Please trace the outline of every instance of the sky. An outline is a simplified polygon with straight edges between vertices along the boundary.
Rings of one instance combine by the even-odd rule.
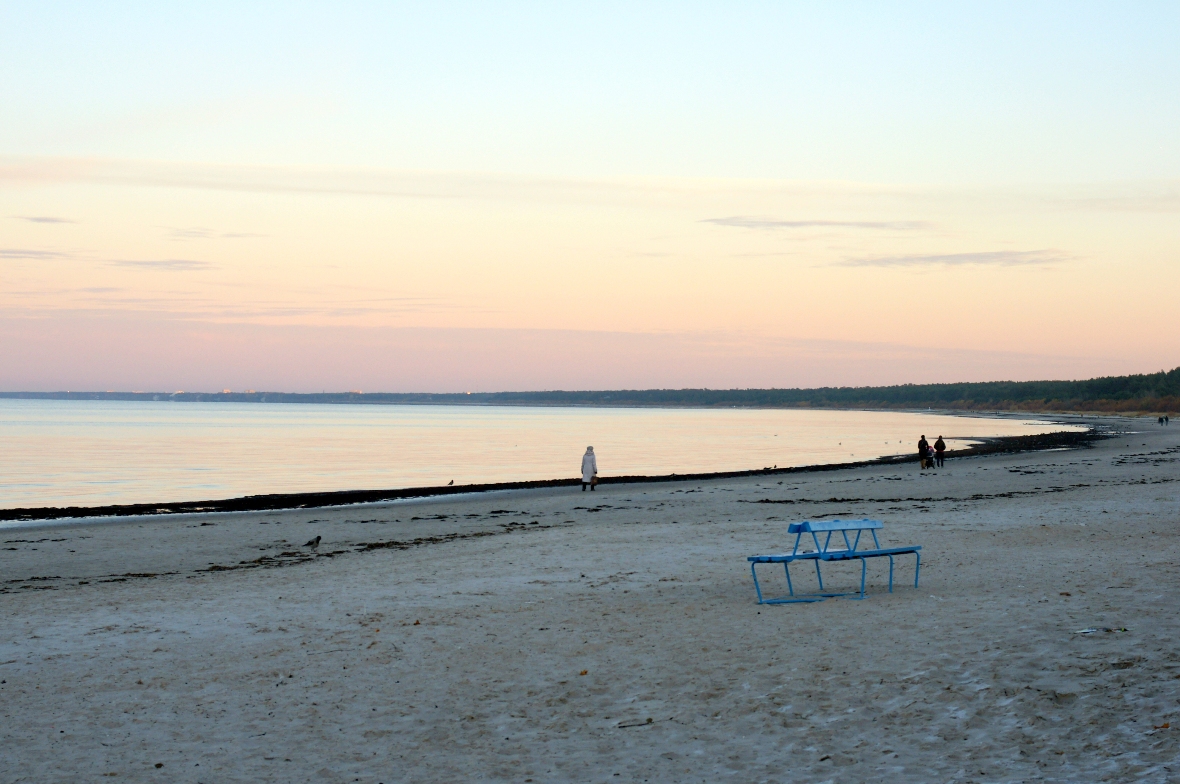
[[[1044,3],[102,3],[7,2],[0,6],[0,390],[135,390],[436,391],[857,385],[1084,377],[1155,371],[1180,366],[1176,297],[1180,271],[1180,3]]]

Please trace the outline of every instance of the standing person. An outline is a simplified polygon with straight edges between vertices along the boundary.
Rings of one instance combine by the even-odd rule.
[[[583,456],[581,465],[582,479],[582,491],[584,492],[589,484],[591,490],[593,491],[597,482],[597,470],[596,459],[593,446],[588,446]]]
[[[944,454],[946,450],[946,445],[941,434],[934,444],[936,463],[937,467],[942,468],[944,464]]]
[[[922,434],[918,443],[918,452],[920,457],[921,469],[925,470],[928,461],[927,454],[929,447],[929,445],[924,434]]]

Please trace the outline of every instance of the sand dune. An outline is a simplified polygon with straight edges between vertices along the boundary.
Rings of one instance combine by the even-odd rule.
[[[1127,433],[1090,449],[972,458],[921,475],[913,465],[765,478],[528,491],[333,509],[136,519],[3,530],[0,649],[0,781],[351,781],[1170,781],[1180,777],[1180,620],[1175,589],[1180,572],[1180,430],[1122,419]],[[886,541],[924,545],[921,589],[911,588],[912,562],[901,561],[896,591],[884,593],[885,564],[870,564],[870,598],[787,606],[757,606],[744,556],[784,548],[789,520],[866,515],[884,520]],[[824,580],[851,587],[860,575],[856,565],[829,565]],[[316,554],[300,546],[315,534],[324,538]]]

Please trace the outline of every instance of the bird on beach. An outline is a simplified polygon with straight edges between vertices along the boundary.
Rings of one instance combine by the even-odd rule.
[[[319,534],[315,538],[307,542],[303,547],[310,547],[313,551],[317,549],[319,544],[322,538]]]
[[[448,482],[448,486],[452,486],[454,484],[454,480],[450,480],[452,481]]]

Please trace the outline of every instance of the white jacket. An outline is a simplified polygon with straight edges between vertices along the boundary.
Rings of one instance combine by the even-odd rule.
[[[594,452],[588,451],[583,455],[581,467],[583,483],[589,483],[597,473],[596,458]]]

